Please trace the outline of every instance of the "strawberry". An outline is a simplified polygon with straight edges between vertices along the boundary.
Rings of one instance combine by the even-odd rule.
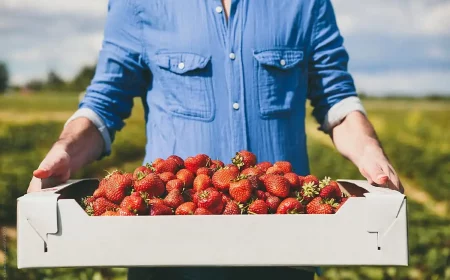
[[[259,177],[265,174],[262,170],[256,167],[251,167],[244,169],[241,173],[241,175],[251,176],[255,176]]]
[[[197,207],[196,206],[193,202],[185,202],[176,208],[175,215],[193,215]]]
[[[265,201],[270,211],[270,212],[274,213],[278,210],[277,209],[281,202],[281,199],[275,196],[270,195]]]
[[[268,207],[264,200],[257,199],[249,205],[248,209],[248,213],[251,214],[267,214],[268,212]]]
[[[164,184],[168,184],[166,183],[171,180],[176,179],[176,175],[175,177],[174,173],[168,172],[164,172],[159,174],[158,174],[160,178],[164,183]]]
[[[335,187],[330,185],[326,185],[320,190],[319,195],[320,197],[325,198],[329,198],[340,199],[340,196],[338,196],[337,192]]]
[[[173,212],[171,208],[163,204],[153,204],[150,208],[150,216],[165,215],[173,215]]]
[[[97,199],[91,204],[92,205],[87,206],[86,211],[89,215],[99,216],[101,215],[108,210],[114,210],[120,207],[116,204],[106,199],[106,198],[101,197]]]
[[[157,204],[163,204],[164,206],[164,200],[160,198],[150,198],[152,199],[148,199],[147,202],[147,203],[149,206]]]
[[[172,155],[168,157],[167,160],[172,159],[170,160],[174,160],[178,165],[179,170],[180,169],[184,168],[184,161],[181,157],[174,155]]]
[[[210,170],[215,171],[219,169],[219,168],[223,168],[225,166],[223,162],[219,160],[211,160]]]
[[[232,164],[228,164],[223,168],[228,169],[230,169],[234,171],[235,172],[239,173],[239,169],[236,165]]]
[[[258,199],[262,200],[266,200],[266,195],[264,191],[260,190],[256,190],[255,195],[257,198]]]
[[[181,169],[176,173],[176,177],[182,181],[183,181],[185,189],[186,188],[191,188],[195,177],[193,173],[187,169]]]
[[[208,210],[204,208],[197,208],[194,213],[194,215],[212,215],[212,213]]]
[[[194,179],[193,186],[194,191],[198,192],[201,191],[205,190],[210,187],[212,187],[212,181],[210,177],[204,174],[200,174]]]
[[[202,167],[198,169],[196,173],[197,176],[203,174],[209,176],[207,177],[211,177],[213,174],[213,170],[207,167]]]
[[[328,177],[325,177],[320,183],[319,181],[319,186],[322,192],[323,189],[327,188],[327,190],[323,192],[325,192],[324,196],[320,195],[323,197],[336,198],[334,199],[339,200],[342,196],[342,192],[337,182],[330,179],[332,178]],[[333,194],[328,195],[327,192],[331,192]]]
[[[109,211],[105,211],[101,216],[118,216],[118,212],[117,211],[107,210]]]
[[[185,168],[192,172],[194,174],[196,174],[197,170],[202,167],[206,167],[210,164],[211,160],[207,155],[203,154],[199,154],[194,157],[190,157],[186,158],[184,162]]]
[[[297,199],[293,198],[286,198],[280,203],[276,211],[276,214],[298,214],[303,212],[303,206]]]
[[[133,180],[138,180],[138,179],[143,177],[148,174],[153,173],[153,169],[151,165],[147,163],[145,166],[141,166],[136,168],[133,173]]]
[[[275,196],[277,196],[281,198],[284,198],[288,196],[290,192],[290,184],[288,180],[282,176],[278,175],[270,174],[265,177],[263,182],[267,191],[271,194]]]
[[[168,193],[166,197],[162,200],[164,200],[164,204],[174,209],[175,209],[184,202],[184,199],[179,190],[175,189]]]
[[[194,197],[196,193],[193,189],[185,189],[184,191],[183,189],[182,195],[184,199],[185,202],[193,201],[195,204],[196,202],[195,200],[194,202]]]
[[[142,192],[146,192],[149,196],[150,197],[156,196],[160,196],[165,192],[165,188],[164,183],[158,175],[154,173],[150,173],[139,179],[134,182],[134,189],[137,191]]]
[[[306,209],[307,214],[333,214],[333,207],[320,197],[315,197],[311,202],[307,204]]]
[[[221,199],[217,204],[214,205],[207,209],[210,210],[212,214],[217,214],[215,215],[221,214],[223,213],[224,207],[225,204],[224,204]]]
[[[224,204],[225,205],[230,201],[232,200],[230,196],[229,195],[229,194],[222,193],[222,201]]]
[[[234,180],[230,182],[229,191],[230,195],[235,201],[243,203],[247,202],[251,197],[252,195],[252,191],[253,189],[251,183],[247,178],[246,176],[240,176]]]
[[[105,197],[106,193],[105,192],[105,183],[100,183],[98,188],[94,191],[93,196],[95,198]]]
[[[222,191],[226,191],[228,190],[230,186],[230,182],[238,176],[239,172],[239,171],[236,167],[234,168],[230,167],[230,168],[225,167],[217,171],[216,172],[212,177],[212,184],[218,189]]]
[[[291,190],[296,190],[300,191],[301,189],[301,187],[299,179],[297,174],[290,172],[292,173],[288,173],[284,174],[284,176],[290,183]]]
[[[256,155],[248,151],[244,150],[241,151],[236,153],[235,157],[233,158],[232,159],[232,163],[235,165],[240,169],[245,169],[250,167],[256,165],[257,160]]]
[[[139,192],[136,192],[131,195],[124,198],[120,205],[121,208],[124,208],[135,214],[144,214],[147,210],[147,206],[143,198],[139,196]]]
[[[241,210],[237,203],[233,201],[229,201],[226,205],[224,211],[223,210],[223,215],[237,215],[241,214]]]
[[[284,174],[283,170],[278,167],[274,166],[267,168],[266,174],[270,174],[279,175],[283,176]]]
[[[218,191],[213,188],[209,188],[205,190],[198,193],[198,199],[197,206],[201,208],[205,208],[211,211],[211,208],[214,207],[220,203],[222,203],[222,196]]]
[[[121,202],[124,198],[126,196],[130,193],[131,187],[133,183],[130,179],[119,172],[115,172],[108,176],[108,181],[105,188],[105,197],[109,200],[117,204]]]
[[[302,185],[303,187],[304,182],[304,178],[306,177],[302,176],[299,175],[298,177],[300,186],[300,189]]]
[[[128,209],[126,208],[119,208],[118,212],[117,210],[117,215],[120,216],[135,216],[135,214]]]
[[[154,166],[159,164],[165,160],[161,158],[157,158],[152,162],[151,166]]]
[[[82,203],[85,208],[88,206],[92,205],[92,204],[95,200],[96,198],[93,196],[88,196],[84,198],[82,198]]]
[[[170,172],[174,174],[179,170],[179,166],[177,162],[175,160],[171,159],[167,159],[159,162],[158,163],[153,165],[155,172],[159,174],[159,173]]]
[[[317,186],[314,182],[310,181],[312,182],[306,183],[302,186],[302,189],[300,195],[302,196],[302,200],[307,203],[309,202],[319,195],[319,190]]]
[[[169,192],[173,190],[173,189],[177,189],[181,191],[182,191],[184,187],[184,182],[179,179],[174,179],[167,182],[166,187],[167,192]]]
[[[256,167],[265,173],[266,173],[267,169],[271,167],[272,167],[272,163],[265,161],[267,162],[261,162],[256,165]]]
[[[276,161],[273,166],[278,169],[282,170],[283,173],[291,173],[292,171],[292,166],[290,162],[286,161]]]
[[[315,186],[319,186],[319,181],[317,177],[313,175],[308,175],[304,177],[304,183],[302,184],[313,183]]]

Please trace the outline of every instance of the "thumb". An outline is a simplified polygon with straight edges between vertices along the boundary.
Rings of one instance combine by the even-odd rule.
[[[381,167],[376,164],[372,164],[370,165],[365,167],[364,169],[365,177],[368,177],[369,181],[371,181],[379,185],[383,185],[387,183],[389,179],[389,176],[385,173]]]
[[[56,161],[46,158],[39,166],[38,169],[37,169],[33,171],[33,176],[40,179],[45,179],[52,176],[54,172],[53,170],[56,166]]]

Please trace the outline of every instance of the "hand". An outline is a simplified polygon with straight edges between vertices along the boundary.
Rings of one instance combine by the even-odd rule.
[[[358,164],[358,168],[361,173],[371,184],[376,185],[382,187],[387,187],[394,190],[404,193],[404,189],[401,183],[397,174],[380,147],[373,145],[369,145],[364,148],[364,151]]]
[[[33,177],[29,185],[27,192],[31,192],[40,191],[41,189],[53,187],[62,183],[66,182],[70,177],[70,164],[71,160],[70,156],[66,151],[64,147],[60,145],[55,145],[50,151],[41,163],[38,168],[33,173]]]

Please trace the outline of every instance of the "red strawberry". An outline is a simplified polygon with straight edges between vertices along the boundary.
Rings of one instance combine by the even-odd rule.
[[[176,173],[176,177],[182,181],[183,181],[185,189],[186,188],[191,188],[195,177],[193,173],[187,169],[181,169]]]
[[[317,186],[317,185],[314,184],[314,182],[310,182],[304,184],[300,193],[302,197],[303,201],[307,203],[312,200],[319,195],[319,190]]]
[[[339,201],[342,196],[342,192],[337,182],[330,179],[332,178],[328,177],[325,177],[319,184],[320,189],[322,190],[326,188],[330,190],[326,190],[325,192],[331,192],[331,187],[334,191],[332,196],[324,196],[320,195],[323,197],[327,197],[334,198]],[[327,188],[327,186],[330,186],[330,188]]]
[[[169,172],[174,174],[179,170],[179,166],[177,162],[175,160],[171,159],[167,159],[159,162],[158,163],[153,165],[154,168],[156,173],[160,173]]]
[[[205,190],[198,193],[198,197],[197,206],[201,208],[205,208],[209,210],[217,205],[222,202],[222,196],[218,191],[213,188],[209,188]]]
[[[109,200],[117,204],[121,202],[124,198],[126,196],[130,193],[131,187],[133,183],[132,182],[128,177],[124,176],[119,172],[114,172],[113,174],[109,175],[108,181],[105,187],[105,197]]]
[[[257,169],[258,168],[265,173],[266,173],[267,169],[271,167],[272,167],[272,163],[265,161],[267,162],[261,162],[256,165]]]
[[[270,195],[265,201],[269,209],[272,213],[274,213],[278,210],[277,209],[281,202],[281,199],[275,196]]]
[[[163,199],[159,198],[152,198],[147,200],[147,204],[151,206],[152,205],[159,204],[163,204],[164,206],[164,202]]]
[[[194,179],[193,186],[194,191],[198,192],[201,191],[205,190],[210,187],[212,187],[212,181],[210,177],[204,174],[200,174]]]
[[[167,182],[166,187],[167,192],[169,192],[175,189],[182,191],[184,187],[184,182],[179,179],[174,179]]]
[[[291,190],[301,191],[301,187],[299,179],[297,174],[290,172],[292,173],[288,173],[284,174],[284,176],[290,183]]]
[[[117,211],[117,215],[120,216],[134,216],[136,215],[129,210],[130,209],[125,208],[121,208]]]
[[[229,194],[222,193],[222,201],[224,204],[225,205],[230,201],[232,200],[230,196],[229,195]]]
[[[221,199],[219,203],[218,201],[218,203],[214,205],[207,209],[210,210],[212,214],[217,214],[215,215],[221,214],[223,213],[224,207],[225,204],[224,204]]]
[[[323,198],[329,198],[340,199],[340,196],[338,196],[337,192],[335,187],[330,185],[325,185],[320,191],[319,196]]]
[[[168,184],[166,183],[171,180],[176,179],[176,175],[175,177],[174,173],[168,172],[164,172],[159,174],[158,174],[161,179],[164,183],[164,184]]]
[[[285,173],[291,173],[292,171],[292,166],[290,162],[286,161],[276,161],[273,166],[277,168],[282,170],[284,174]]]
[[[264,191],[260,190],[256,190],[255,194],[258,199],[262,200],[266,200],[266,195]]]
[[[94,191],[93,196],[95,198],[105,197],[106,193],[105,194],[105,189],[106,189],[105,185],[106,181],[104,184],[100,183],[98,188]]]
[[[184,161],[181,157],[174,155],[172,155],[168,157],[167,160],[171,159],[175,161],[178,165],[179,169],[182,169],[184,166]]]
[[[283,176],[284,174],[283,170],[278,167],[274,166],[267,168],[266,174],[270,174],[279,175]]]
[[[259,177],[265,174],[262,170],[256,167],[251,167],[244,169],[241,173],[241,175],[251,176],[255,176]]]
[[[213,170],[209,169],[211,168],[206,167],[202,167],[198,169],[196,173],[197,176],[202,174],[206,175],[210,177],[213,175]]]
[[[97,199],[93,196],[88,196],[82,199],[82,203],[85,208],[88,206],[92,205],[92,203]]]
[[[230,169],[238,173],[239,173],[239,168],[233,164],[228,164],[223,168],[228,169]]]
[[[267,191],[271,194],[275,196],[277,196],[281,198],[284,198],[288,196],[290,192],[290,184],[288,180],[282,176],[278,175],[270,174],[265,177],[263,182]]]
[[[144,165],[146,166],[141,166],[136,168],[133,173],[133,180],[138,180],[138,179],[143,177],[148,174],[153,173],[153,170],[151,165],[149,164]]]
[[[228,168],[224,168],[219,170],[212,176],[212,184],[218,189],[222,191],[226,191],[228,190],[230,186],[230,182],[238,176],[239,172],[239,171],[236,167],[234,168]]]
[[[319,186],[319,181],[317,177],[313,175],[308,175],[304,177],[304,184],[311,183],[312,183],[316,186]]]
[[[231,181],[229,188],[229,192],[231,197],[236,201],[241,203],[245,203],[246,202],[251,198],[253,189],[250,181],[244,176],[243,177],[239,177],[235,180]]]
[[[121,208],[124,208],[135,214],[144,214],[147,210],[147,206],[143,198],[138,195],[140,194],[136,192],[132,195],[128,196],[124,198],[120,205]]]
[[[120,207],[116,204],[106,199],[106,198],[101,197],[97,199],[91,204],[92,205],[87,206],[86,211],[89,215],[99,216],[101,215],[108,210],[114,210]]]
[[[300,189],[302,185],[303,187],[304,182],[304,178],[306,177],[302,176],[299,175],[298,177],[300,186]]]
[[[118,216],[118,212],[116,211],[109,210],[105,212],[100,216]]]
[[[175,210],[175,215],[193,215],[197,207],[196,206],[193,202],[186,202],[177,207],[176,212]]]
[[[184,199],[185,202],[194,201],[192,202],[197,203],[194,199],[196,192],[192,189],[185,189],[184,191],[183,189],[182,195]]]
[[[171,208],[163,204],[153,204],[150,208],[150,216],[165,215],[173,215],[173,212]]]
[[[156,196],[160,196],[165,192],[165,188],[164,183],[158,175],[153,173],[150,173],[139,179],[134,182],[134,189],[137,191],[142,192],[146,192],[149,196],[150,197]]]
[[[277,209],[276,214],[298,214],[303,212],[303,206],[297,199],[293,198],[286,198],[280,203]]]
[[[199,154],[194,157],[190,157],[186,158],[184,162],[185,168],[192,172],[194,174],[196,174],[197,170],[202,167],[206,167],[210,164],[211,160],[207,155],[203,154]]]
[[[165,160],[161,158],[157,158],[152,162],[151,166],[155,166],[155,165],[159,164]]]
[[[194,213],[194,215],[212,215],[212,213],[208,210],[204,208],[197,208]]]
[[[268,207],[266,203],[262,200],[257,199],[249,205],[248,212],[250,214],[267,214],[268,212]]]
[[[168,193],[166,197],[164,199],[164,204],[170,207],[175,209],[184,202],[184,199],[180,191],[175,189]]]
[[[237,215],[241,214],[241,210],[237,203],[233,201],[229,201],[226,205],[224,211],[223,210],[223,215]]]
[[[210,169],[214,171],[215,171],[220,168],[223,168],[225,166],[223,162],[219,160],[211,160],[211,162]]]
[[[333,207],[325,201],[320,197],[315,197],[311,202],[307,204],[306,208],[307,214],[333,214]]]
[[[256,155],[248,151],[244,150],[243,150],[235,154],[237,155],[233,158],[232,159],[232,163],[236,165],[239,169],[245,169],[250,167],[256,165],[257,160]]]

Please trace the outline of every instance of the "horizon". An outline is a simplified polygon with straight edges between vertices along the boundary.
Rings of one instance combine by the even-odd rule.
[[[393,93],[402,96],[420,96],[437,95],[450,96],[450,1],[442,0],[403,0],[395,2],[384,0],[360,2],[356,0],[332,0],[339,26],[344,39],[344,45],[350,54],[349,71],[353,75],[358,91],[371,96],[389,96]],[[3,0],[0,6],[0,41],[9,43],[0,45],[0,60],[7,63],[11,78],[11,85],[22,85],[33,79],[44,79],[49,71],[53,70],[65,80],[71,80],[83,66],[95,64],[103,36],[103,28],[107,10],[107,0],[67,2],[57,2],[50,0],[42,0],[38,2],[27,0]]]

